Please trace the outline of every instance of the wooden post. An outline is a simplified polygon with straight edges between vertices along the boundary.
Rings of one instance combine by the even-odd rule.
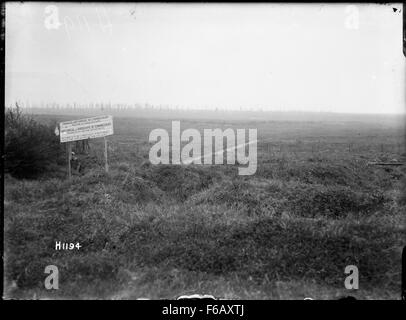
[[[71,142],[67,142],[66,144],[67,154],[67,160],[68,164],[67,162],[68,168],[68,178],[70,181],[71,177],[71,161],[72,149]]]
[[[105,170],[107,174],[108,171],[108,161],[107,146],[107,140],[105,136],[104,138],[104,149],[105,165]]]

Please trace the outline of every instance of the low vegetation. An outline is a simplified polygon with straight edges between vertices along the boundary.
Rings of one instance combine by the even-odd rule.
[[[101,154],[102,148],[95,139],[91,146],[91,153],[83,161],[86,165],[83,174],[76,173],[71,181],[59,177],[31,179],[21,179],[8,173],[5,177],[5,256],[7,297],[100,298],[126,299],[143,298],[170,298],[189,293],[210,293],[222,298],[239,299],[302,299],[306,297],[332,299],[348,294],[361,298],[400,298],[401,249],[406,235],[403,215],[406,203],[402,189],[406,182],[404,169],[398,167],[388,170],[369,165],[359,157],[343,154],[340,159],[325,158],[314,162],[314,154],[309,152],[298,158],[285,158],[285,164],[262,151],[257,174],[252,177],[238,176],[235,166],[191,166],[151,165],[146,160],[148,144],[136,142],[138,154],[137,161],[125,161],[134,150],[133,144],[110,150],[112,159],[109,173],[105,173],[102,166],[89,160]],[[358,266],[360,273],[360,289],[349,293],[344,287],[344,267],[351,264]],[[50,264],[58,266],[60,273],[60,290],[44,290],[44,267]],[[55,241],[81,243],[82,249],[70,251],[54,251]],[[112,141],[111,146],[121,145]]]

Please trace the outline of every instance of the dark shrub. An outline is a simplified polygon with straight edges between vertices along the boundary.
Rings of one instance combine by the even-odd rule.
[[[34,178],[46,171],[49,167],[57,162],[59,156],[63,156],[58,138],[54,133],[54,127],[43,125],[38,123],[31,118],[22,114],[18,107],[14,109],[7,109],[5,115],[5,172],[17,178]]]

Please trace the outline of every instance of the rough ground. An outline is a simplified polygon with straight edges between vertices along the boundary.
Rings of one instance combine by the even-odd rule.
[[[247,123],[210,123],[219,127],[257,127],[261,139],[273,138],[271,143],[258,145],[258,171],[253,177],[238,176],[236,166],[153,166],[148,163],[148,134],[151,129],[170,125],[156,120],[117,119],[115,125],[116,133],[110,140],[110,173],[103,173],[102,142],[93,140],[91,154],[82,158],[86,171],[69,181],[65,180],[64,166],[37,180],[19,180],[5,176],[5,220],[6,298],[108,298],[112,299],[171,298],[190,293],[204,293],[231,299],[333,299],[347,294],[362,299],[398,299],[400,295],[400,272],[401,250],[406,235],[404,216],[406,201],[404,194],[405,170],[398,167],[383,168],[367,165],[368,161],[378,159],[404,161],[403,131],[399,127],[353,123]],[[50,264],[58,265],[60,272],[60,289],[53,291],[44,290],[44,267]],[[357,265],[360,273],[360,290],[350,292],[344,288],[344,267],[351,264]],[[78,251],[54,251],[55,241],[80,242],[82,248]],[[185,128],[193,126],[191,122],[185,124]]]

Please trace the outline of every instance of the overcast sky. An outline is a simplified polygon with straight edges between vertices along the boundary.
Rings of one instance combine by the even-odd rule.
[[[39,102],[97,102],[146,103],[188,107],[237,109],[253,107],[268,110],[305,110],[366,113],[405,113],[405,59],[402,53],[402,6],[372,5],[319,4],[287,5],[269,4],[79,4],[57,4],[51,8],[49,3],[6,3],[6,103],[16,100]]]

